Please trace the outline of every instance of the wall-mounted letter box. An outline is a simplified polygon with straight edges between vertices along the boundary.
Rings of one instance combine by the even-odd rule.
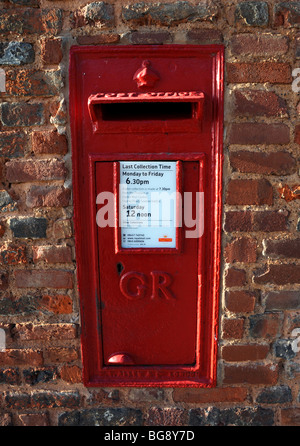
[[[215,386],[218,321],[218,288],[220,253],[223,94],[223,46],[169,46],[132,46],[72,47],[71,52],[70,79],[70,104],[74,197],[74,214],[79,291],[82,323],[82,345],[84,384],[90,386]]]

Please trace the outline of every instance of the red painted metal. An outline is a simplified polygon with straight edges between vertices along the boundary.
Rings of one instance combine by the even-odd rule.
[[[86,386],[215,386],[216,375],[222,186],[223,64],[223,46],[193,46],[175,45],[170,46],[148,46],[72,47],[70,62],[70,112],[72,136],[75,234],[82,327],[82,346],[84,381]],[[119,161],[177,161],[177,192],[204,192],[204,234],[199,238],[186,238],[186,222],[176,230],[176,248],[121,248],[118,209]],[[96,202],[97,195],[102,191],[113,192],[115,199],[115,227],[97,227],[96,217],[99,206]],[[176,204],[178,217],[186,210],[184,201]]]
[[[159,76],[150,68],[151,64],[149,61],[143,61],[142,63],[142,67],[135,73],[133,79],[137,82],[137,86],[140,88],[149,87],[153,87],[158,80],[159,80]]]

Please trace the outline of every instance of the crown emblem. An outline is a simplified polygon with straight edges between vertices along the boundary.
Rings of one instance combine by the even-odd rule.
[[[158,80],[160,79],[158,75],[150,68],[151,64],[150,61],[146,60],[142,62],[142,67],[135,72],[133,79],[136,81],[139,88],[148,87],[153,87]]]

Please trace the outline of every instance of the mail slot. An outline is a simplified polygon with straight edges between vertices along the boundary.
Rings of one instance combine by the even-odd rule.
[[[201,46],[118,46],[72,47],[70,55],[70,111],[72,143],[73,189],[78,288],[81,308],[83,379],[86,386],[187,386],[201,387],[214,386],[216,382],[222,181],[223,65],[223,46]]]

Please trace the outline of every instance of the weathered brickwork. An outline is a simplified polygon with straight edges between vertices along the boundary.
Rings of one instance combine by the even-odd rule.
[[[300,328],[300,84],[295,77],[300,71],[300,2],[217,0],[166,1],[2,0],[0,4],[0,67],[6,74],[6,92],[0,92],[0,326],[6,335],[6,349],[0,352],[0,426],[97,425],[197,426],[240,425],[300,425],[300,352],[295,352],[293,330]],[[223,44],[225,48],[225,86],[222,262],[218,367],[217,387],[212,389],[84,388],[81,377],[79,298],[76,288],[76,257],[73,228],[71,143],[68,110],[68,57],[70,46],[75,45],[145,44]]]

